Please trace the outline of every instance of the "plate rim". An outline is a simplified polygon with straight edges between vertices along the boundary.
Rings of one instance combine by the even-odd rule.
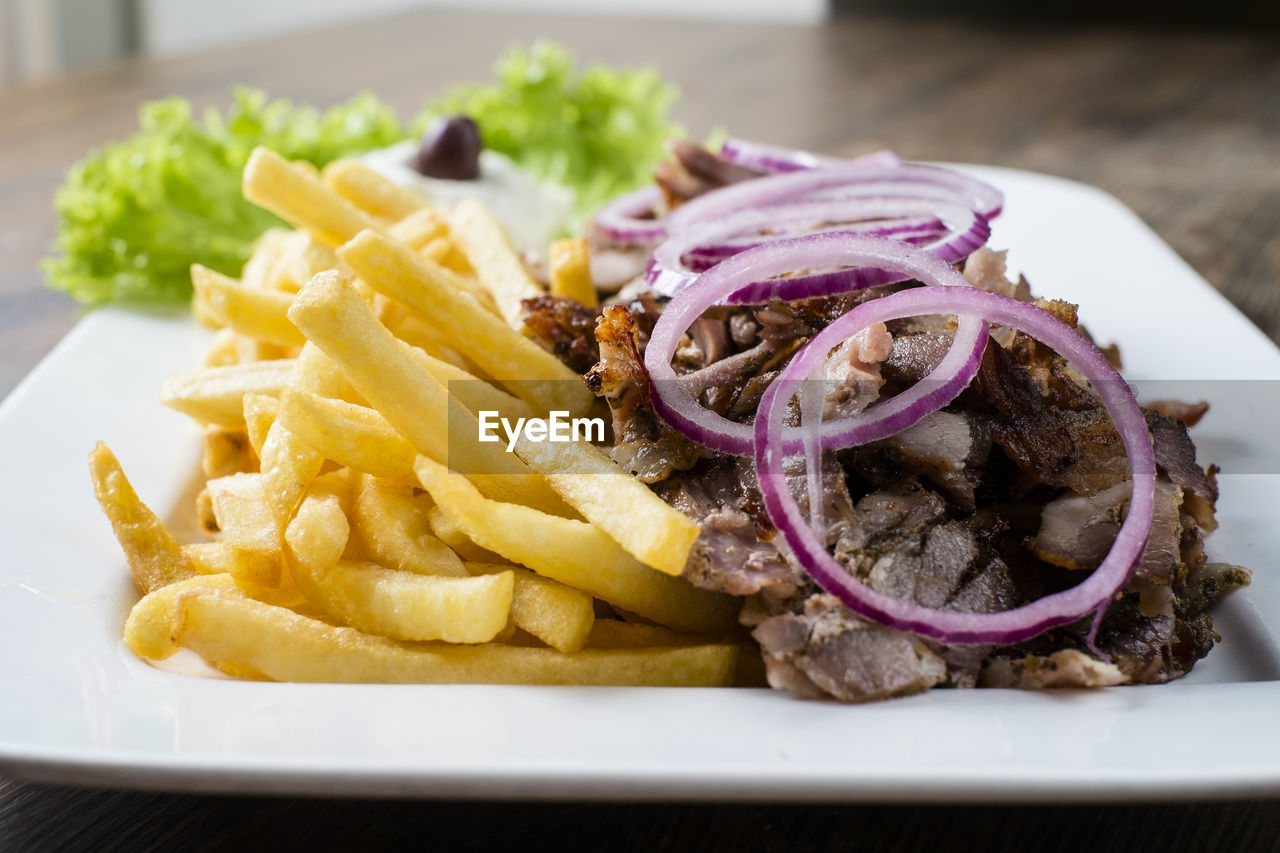
[[[1141,772],[1100,781],[1085,768],[1076,774],[1055,766],[1053,778],[1040,771],[1004,767],[986,777],[972,770],[940,774],[932,785],[915,775],[822,778],[811,766],[764,778],[741,778],[737,767],[672,779],[669,771],[635,775],[635,770],[592,773],[578,764],[568,776],[545,762],[541,768],[505,768],[417,767],[413,769],[354,765],[339,758],[329,763],[273,755],[256,763],[240,752],[224,756],[185,752],[160,753],[107,749],[59,748],[21,743],[0,730],[0,772],[33,781],[95,784],[124,788],[212,792],[305,793],[419,797],[572,800],[615,798],[620,794],[636,799],[723,799],[743,801],[814,802],[1113,802],[1124,800],[1206,799],[1280,794],[1280,759],[1270,766],[1222,768],[1211,781],[1175,773],[1156,778]],[[0,402],[0,427],[19,414],[23,403],[57,365],[99,326],[119,316],[118,309],[101,309],[84,316]],[[1192,268],[1121,201],[1096,187],[1061,177],[999,167],[962,166],[976,173],[1010,173],[1046,180],[1087,193],[1128,216],[1183,265],[1218,301],[1276,351],[1276,345]],[[1280,707],[1280,681],[1215,686],[1242,688],[1264,704]],[[1188,688],[1206,690],[1216,685],[1173,685],[1155,688],[1172,696]],[[385,689],[385,685],[305,685],[307,689],[342,687]],[[1123,687],[1090,692],[1095,695],[1148,689]],[[510,691],[541,691],[547,688],[504,686]],[[759,765],[779,774],[779,768]]]

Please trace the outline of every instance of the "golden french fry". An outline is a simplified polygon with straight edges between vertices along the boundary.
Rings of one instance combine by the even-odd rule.
[[[591,648],[635,648],[689,645],[701,641],[697,635],[683,634],[664,627],[636,622],[627,622],[615,619],[598,619],[593,623],[586,645]]]
[[[278,397],[250,393],[243,396],[242,405],[248,441],[255,456],[260,459],[267,436],[272,425],[278,418],[280,406]],[[288,389],[287,385],[281,393]]]
[[[293,576],[309,602],[334,618],[359,629],[398,639],[475,643],[490,641],[507,626],[511,605],[512,577],[472,578],[464,572],[458,577],[431,577],[368,564],[341,562],[350,532],[341,497],[332,491],[333,481],[317,480],[302,502],[284,534],[293,560]]]
[[[435,237],[424,244],[417,250],[420,258],[445,266],[447,258],[453,253],[454,249],[451,241],[445,237]],[[493,309],[496,313],[496,305]]]
[[[337,267],[338,262],[332,247],[316,240],[306,231],[293,232],[296,242],[292,250],[285,254],[271,282],[271,286],[294,293],[301,289],[316,273]]]
[[[441,239],[448,248],[447,227],[436,207],[424,206],[402,217],[388,229],[388,236],[412,250],[420,250],[434,240]]]
[[[489,494],[557,512],[570,511],[540,476],[532,474],[524,463],[497,444],[479,442],[477,420],[460,405],[450,405],[448,392],[422,365],[411,349],[377,321],[367,305],[337,271],[319,274],[298,294],[289,315],[313,343],[326,352],[356,389],[420,452],[476,473],[477,483]]]
[[[332,480],[324,481],[316,480],[298,506],[284,533],[294,577],[303,593],[311,600],[320,598],[313,595],[312,585],[336,565],[347,549],[350,531],[342,488]]]
[[[427,517],[429,502],[423,496],[415,497],[412,487],[395,484],[366,475],[358,478],[350,518],[356,533],[368,554],[379,563],[399,570],[418,574],[466,577],[468,573],[459,557],[444,543],[431,533]]]
[[[281,530],[287,524],[309,483],[320,471],[324,461],[323,455],[295,436],[278,419],[270,426],[259,453],[265,490]],[[313,345],[309,344],[303,347],[290,378],[291,386],[327,395],[336,394],[343,386],[338,369],[322,351]]]
[[[515,453],[534,470],[542,474],[557,493],[588,520],[615,538],[624,548],[647,565],[674,576],[681,575],[699,530],[696,524],[614,463],[603,451],[586,441],[534,442],[523,436],[515,445]],[[534,412],[527,404],[456,367],[417,352],[418,359],[471,413],[496,412],[511,419],[534,417]]]
[[[340,196],[370,215],[400,221],[426,206],[426,200],[416,192],[393,182],[356,160],[344,158],[329,163],[321,171],[321,178],[326,185]]]
[[[340,245],[364,229],[377,227],[375,221],[354,205],[336,194],[316,177],[267,148],[256,147],[245,166],[242,187],[245,198],[274,213],[298,227],[305,229],[320,242],[332,246]]]
[[[483,203],[473,198],[464,198],[455,205],[448,217],[452,240],[465,257],[482,285],[492,296],[499,312],[511,328],[518,331],[524,328],[522,300],[542,295],[544,291],[531,277],[502,227]]]
[[[338,249],[339,258],[377,290],[403,303],[446,336],[453,347],[474,361],[485,373],[507,386],[510,391],[540,411],[563,410],[580,416],[590,408],[595,398],[580,377],[549,353],[484,309],[478,301],[461,291],[451,280],[458,278],[441,267],[415,258],[409,251],[375,232],[365,232]]]
[[[276,554],[280,552],[281,530],[264,486],[263,475],[255,473],[241,473],[208,481],[207,486],[218,527],[222,535],[222,542],[234,547],[263,554]]]
[[[213,664],[237,664],[279,681],[374,683],[490,683],[643,686],[724,686],[733,682],[737,647],[720,644],[650,649],[586,650],[567,654],[553,649],[498,645],[408,644],[329,624],[227,591],[189,591],[179,596],[171,630],[173,640]]]
[[[511,572],[473,577],[453,577],[421,575],[366,563],[338,562],[320,577],[312,578],[307,589],[314,590],[315,598],[308,594],[308,599],[335,619],[360,630],[394,639],[418,641],[438,640],[451,643],[482,643],[491,641],[506,628],[512,609],[513,579]]]
[[[502,556],[479,546],[467,537],[460,526],[456,525],[439,507],[432,505],[427,512],[427,519],[433,534],[443,542],[466,562],[481,564],[501,564],[506,562]]]
[[[533,442],[523,436],[516,445],[516,452],[533,470],[541,472],[555,491],[589,521],[614,538],[623,548],[645,564],[669,575],[679,576],[683,573],[691,548],[699,533],[699,527],[681,512],[661,499],[645,485],[622,469],[600,449],[583,441],[559,442]]]
[[[179,647],[172,642],[171,629],[179,595],[191,591],[226,591],[234,594],[236,588],[234,579],[229,574],[214,574],[186,578],[148,592],[132,608],[125,623],[123,638],[127,646],[139,656],[153,660],[165,660],[178,651]]]
[[[203,442],[202,469],[206,478],[215,478],[235,473],[248,472],[255,470],[257,466],[255,450],[251,444],[246,429],[229,429],[224,427],[210,426],[205,429]]]
[[[105,443],[99,441],[89,456],[89,468],[97,499],[108,519],[115,535],[124,551],[136,585],[141,592],[146,593],[195,575],[196,571],[180,546],[155,514],[139,498],[115,456]]]
[[[190,416],[202,424],[244,429],[243,396],[248,393],[277,396],[289,378],[295,363],[295,359],[278,359],[244,364],[200,368],[171,375],[164,383],[161,390],[161,403]]]
[[[398,338],[438,360],[462,369],[473,375],[483,373],[472,361],[457,351],[448,343],[447,338],[432,325],[421,320],[417,315],[409,314],[394,323],[390,328]]]
[[[195,510],[198,523],[201,530],[211,535],[219,533],[216,517],[213,512],[212,501],[207,486],[197,494],[195,501]]]
[[[280,397],[280,420],[289,431],[325,457],[341,465],[366,473],[407,483],[416,483],[412,465],[417,452],[376,410],[287,386]]]
[[[254,242],[250,257],[241,270],[241,281],[245,286],[257,289],[273,289],[278,272],[286,257],[294,251],[300,235],[306,233],[293,231],[283,228],[270,228]]]
[[[552,579],[591,594],[621,608],[670,627],[704,633],[727,631],[734,623],[738,605],[732,597],[694,588],[682,579],[659,573],[636,560],[607,534],[589,523],[549,515],[531,508],[487,499],[464,477],[421,455],[414,464],[420,480],[444,515],[477,544]]]
[[[549,288],[551,293],[574,299],[589,307],[597,307],[598,299],[590,271],[590,256],[586,237],[558,239],[550,244],[548,255]]]
[[[279,554],[250,551],[231,545],[224,541],[190,543],[183,546],[183,550],[196,570],[202,575],[227,574],[249,587],[279,588],[281,575],[281,562]]]
[[[202,363],[203,367],[221,367],[240,363],[240,356],[238,350],[238,342],[241,336],[232,329],[222,328],[216,333],[210,346],[206,353]]]
[[[514,625],[560,651],[571,652],[581,649],[586,643],[595,620],[593,602],[589,595],[520,567],[490,564],[468,563],[465,569],[474,576],[508,572],[513,574],[514,585],[510,611]]]
[[[473,415],[485,410],[495,410],[512,417],[534,417],[534,410],[522,400],[495,387],[464,368],[434,356],[424,350],[413,350],[412,355],[435,379]]]
[[[291,295],[283,291],[249,287],[199,264],[194,264],[191,268],[195,304],[201,307],[198,313],[215,319],[219,326],[228,326],[238,332],[255,339],[283,346],[300,346],[304,340],[300,332],[288,321],[287,312],[292,300]]]

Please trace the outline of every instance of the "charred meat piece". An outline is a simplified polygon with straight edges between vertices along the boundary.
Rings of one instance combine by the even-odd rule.
[[[650,393],[650,380],[640,354],[635,323],[630,313],[620,306],[608,306],[599,318],[594,334],[599,347],[600,361],[584,375],[588,385],[596,395],[605,398],[613,418],[613,446],[610,456],[644,483],[661,481],[673,471],[691,467],[701,457],[701,449],[682,434],[662,422],[653,409]]]
[[[1127,460],[1121,440],[1100,401],[1090,392],[1058,374],[1049,372],[1056,380],[1050,388],[1043,388],[1009,351],[999,346],[988,346],[972,390],[981,397],[992,420],[992,439],[1019,467],[1041,484],[1069,488],[1081,494],[1093,494],[1128,478]]]
[[[667,146],[673,159],[662,161],[654,172],[654,179],[663,192],[669,208],[673,208],[679,204],[723,186],[761,176],[763,173],[743,167],[722,158],[696,143],[686,140],[675,140]]]
[[[571,298],[546,294],[522,300],[525,324],[531,330],[536,341],[578,374],[584,373],[599,361],[600,354],[594,333],[598,312]]]
[[[718,456],[704,459],[688,470],[676,472],[655,486],[656,493],[699,525],[700,530],[683,575],[696,586],[737,595],[749,595],[774,585],[785,585],[787,595],[805,584],[804,575],[778,550],[775,535],[763,510],[750,466],[729,457]]]
[[[1029,544],[1031,551],[1039,558],[1054,565],[1073,570],[1094,570],[1110,549],[1126,513],[1131,488],[1127,481],[1090,496],[1069,493],[1046,504],[1042,510],[1040,531]],[[1155,507],[1148,544],[1137,574],[1168,581],[1173,573],[1173,567],[1181,558],[1182,525],[1180,515],[1183,493],[1178,486],[1163,480],[1157,483]]]
[[[752,633],[763,649],[767,677],[772,686],[808,696],[831,696],[846,702],[869,702],[921,692],[946,680],[946,662],[918,637],[854,617],[835,597],[823,594],[810,597],[798,612],[776,615],[759,624]]]
[[[1157,400],[1145,404],[1143,408],[1150,412],[1158,412],[1180,421],[1186,428],[1195,427],[1209,410],[1209,405],[1206,401],[1190,402],[1175,400]]]

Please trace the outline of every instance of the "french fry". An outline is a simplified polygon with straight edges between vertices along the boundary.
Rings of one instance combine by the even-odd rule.
[[[511,328],[518,332],[524,328],[522,300],[542,295],[544,291],[531,277],[512,245],[505,231],[482,202],[473,198],[464,198],[455,205],[448,217],[452,240],[466,258],[481,283],[492,296],[500,314]]]
[[[510,612],[515,626],[527,632],[552,647],[564,652],[576,652],[585,645],[595,619],[592,598],[586,594],[523,568],[506,565],[467,563],[466,570],[473,575],[491,575],[499,573],[512,573],[514,583]]]
[[[477,419],[459,405],[450,405],[447,390],[424,368],[410,348],[377,321],[366,304],[338,272],[318,274],[297,296],[289,316],[305,335],[332,358],[352,385],[420,452],[477,473],[476,481],[487,494],[557,512],[571,512],[540,475],[533,475],[524,463],[495,443],[479,443]]]
[[[323,455],[291,433],[278,419],[270,426],[259,453],[265,489],[277,520],[278,528],[283,531],[309,483],[320,471],[324,461]],[[290,378],[291,386],[328,394],[337,393],[342,387],[336,367],[322,351],[313,345],[309,344],[303,347]]]
[[[295,363],[295,359],[279,359],[245,364],[200,368],[171,375],[161,387],[161,401],[164,405],[188,415],[202,424],[244,429],[243,397],[247,392],[277,396],[288,380]]]
[[[516,445],[516,453],[533,469],[543,474],[553,489],[588,520],[610,535],[627,551],[645,564],[671,576],[681,576],[693,544],[699,534],[699,528],[692,520],[663,500],[637,479],[626,473],[600,449],[586,442],[535,443],[523,436]]]
[[[348,240],[364,229],[377,227],[375,221],[354,205],[339,196],[313,175],[268,149],[260,147],[254,149],[244,169],[242,187],[245,198],[274,213],[298,227],[306,229],[316,239],[325,245],[336,246]]]
[[[336,266],[337,261],[331,247],[318,243],[306,230],[269,229],[255,244],[253,253],[241,271],[241,283],[247,287],[293,293],[300,289],[316,272]]]
[[[343,623],[363,631],[394,639],[417,641],[438,640],[451,643],[482,643],[491,641],[507,627],[512,607],[513,577],[511,572],[479,576],[448,577],[413,574],[372,564],[339,562],[321,577],[312,579],[316,596],[312,602]]]
[[[417,483],[412,466],[417,452],[376,410],[287,386],[280,397],[280,420],[288,430],[323,456],[345,466],[365,473],[406,483]]]
[[[251,393],[244,395],[242,402],[243,413],[246,426],[245,430],[251,448],[255,456],[260,460],[265,442],[270,429],[279,416],[280,402],[277,397]],[[287,385],[281,393],[289,389]]]
[[[549,289],[550,293],[574,299],[589,307],[597,307],[598,297],[591,277],[589,248],[585,237],[558,239],[551,243],[548,252]]]
[[[136,585],[144,594],[167,585],[196,575],[195,569],[180,546],[160,520],[139,498],[115,456],[105,443],[99,441],[89,456],[89,466],[96,496],[125,554]]]
[[[468,573],[457,554],[431,533],[427,517],[429,503],[424,496],[415,497],[412,487],[394,484],[366,475],[357,478],[350,520],[365,550],[375,561],[395,569],[416,574],[467,577]]]
[[[589,648],[635,648],[688,645],[700,641],[698,636],[676,632],[664,627],[635,622],[627,622],[615,619],[596,619],[593,624],[586,643]]]
[[[513,581],[511,577],[473,578],[464,573],[455,577],[419,575],[369,564],[340,562],[351,534],[341,495],[334,489],[335,479],[317,480],[300,505],[284,536],[292,559],[292,575],[309,602],[339,621],[379,635],[408,640],[441,640],[467,643],[488,642],[506,627],[510,613]]]
[[[588,442],[533,442],[523,436],[515,445],[516,454],[534,470],[544,475],[553,489],[588,520],[615,538],[623,547],[647,565],[674,576],[681,575],[700,529],[688,518],[614,463],[603,451]],[[472,412],[497,411],[510,418],[531,418],[535,414],[527,404],[456,367],[417,352],[418,360]]]
[[[178,595],[192,591],[224,591],[234,594],[236,589],[235,580],[228,574],[211,574],[191,577],[171,583],[147,593],[132,607],[125,623],[123,638],[127,646],[141,657],[152,660],[166,660],[179,650],[179,646],[173,643],[170,631],[176,611]]]
[[[259,289],[272,289],[280,267],[288,256],[295,251],[300,237],[304,236],[306,232],[297,232],[284,228],[270,228],[254,242],[250,257],[241,270],[241,281],[247,287]]]
[[[473,375],[480,375],[484,373],[470,359],[453,348],[448,342],[447,338],[434,327],[411,313],[395,323],[391,329],[398,338],[438,360],[462,369]]]
[[[243,665],[274,680],[331,683],[493,683],[595,685],[722,686],[732,683],[737,647],[721,644],[651,649],[585,650],[569,654],[552,649],[497,645],[406,644],[343,627],[338,627],[228,591],[192,591],[179,595],[170,635],[177,644],[194,651],[210,663]]]
[[[212,426],[205,429],[203,440],[202,469],[206,478],[215,478],[235,473],[250,472],[257,468],[256,453],[251,444],[246,430]]]
[[[442,239],[445,246],[449,245],[447,237],[447,227],[436,207],[424,206],[407,214],[388,229],[388,236],[412,250],[418,251],[435,239]]]
[[[445,335],[453,347],[476,363],[485,373],[507,386],[508,390],[540,411],[563,410],[580,416],[590,408],[595,398],[578,376],[555,357],[484,309],[479,302],[452,283],[457,277],[432,263],[415,259],[410,252],[379,234],[367,231],[338,249],[339,258],[379,291],[403,303]]]
[[[197,494],[195,501],[195,510],[198,524],[201,530],[211,535],[219,533],[216,517],[213,511],[212,501],[207,486]]]
[[[239,363],[240,357],[238,346],[238,342],[241,336],[232,329],[222,328],[215,334],[202,362],[203,367],[221,367]],[[205,325],[213,324],[212,320]]]
[[[193,543],[182,546],[183,551],[190,560],[196,571],[203,575],[228,574],[246,586],[276,588],[280,587],[281,562],[279,554],[250,551],[233,546],[224,541]]]
[[[696,589],[682,579],[659,573],[637,561],[607,534],[589,523],[552,516],[531,508],[487,499],[464,477],[421,455],[415,465],[418,477],[444,515],[477,544],[546,576],[669,627],[709,634],[729,629],[734,624],[738,606],[731,597]]]
[[[223,542],[231,546],[263,554],[279,554],[281,530],[264,486],[263,475],[256,473],[241,473],[211,480],[207,484],[213,510]]]
[[[283,291],[249,287],[199,264],[195,264],[190,268],[197,314],[213,318],[219,326],[226,326],[255,339],[288,347],[301,345],[304,341],[300,332],[288,321],[287,312],[292,300],[291,295]]]
[[[298,231],[293,233],[297,241],[290,251],[285,254],[270,284],[275,288],[295,293],[317,273],[337,266],[338,262],[332,247],[316,240],[307,231]]]
[[[416,192],[391,181],[356,160],[344,158],[329,163],[321,171],[321,178],[326,185],[340,196],[370,215],[392,220],[401,220],[426,206],[426,200]]]
[[[424,259],[447,267],[447,260],[454,252],[453,243],[446,237],[435,237],[422,245],[418,250],[419,257]],[[487,306],[492,305],[492,296],[490,294]],[[493,305],[494,313],[497,313],[496,305]]]
[[[502,556],[479,546],[467,537],[460,526],[456,524],[438,507],[433,505],[428,510],[427,517],[432,533],[466,562],[481,564],[500,564],[506,562]]]

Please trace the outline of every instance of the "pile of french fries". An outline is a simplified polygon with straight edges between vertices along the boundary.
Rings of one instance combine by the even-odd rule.
[[[480,442],[476,413],[493,410],[513,420],[563,411],[582,416],[599,405],[580,378],[524,334],[520,300],[541,292],[488,209],[471,200],[444,211],[353,161],[338,161],[320,171],[258,148],[244,170],[244,195],[297,227],[264,234],[238,281],[197,265],[192,271],[195,315],[218,331],[204,366],[172,376],[161,391],[162,402],[204,424],[203,470],[207,480],[196,507],[210,541],[180,544],[138,497],[109,448],[100,443],[89,459],[94,486],[142,593],[123,630],[127,645],[152,662],[186,649],[234,677],[287,681],[656,685],[735,684],[742,635],[735,632],[736,600],[694,588],[679,577],[698,529],[589,443]],[[589,303],[595,301],[583,241],[567,239],[550,248],[551,290]]]

